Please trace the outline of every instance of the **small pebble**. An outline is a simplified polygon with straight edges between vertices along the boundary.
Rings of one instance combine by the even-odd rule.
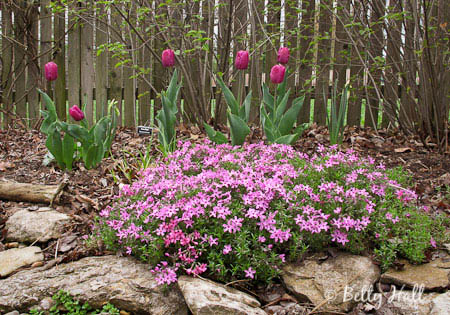
[[[34,262],[31,266],[32,268],[41,267],[45,264],[44,263],[43,261],[36,261],[38,262]]]
[[[17,311],[15,309],[14,311],[4,314],[6,315],[17,315],[21,314]]]
[[[17,242],[9,242],[11,243],[6,243],[5,246],[6,249],[17,248],[19,247],[19,243]]]

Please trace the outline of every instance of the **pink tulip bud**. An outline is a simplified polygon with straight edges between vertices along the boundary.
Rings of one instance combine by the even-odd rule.
[[[273,83],[278,84],[282,82],[283,82],[285,74],[285,67],[281,65],[276,65],[272,67],[270,74],[270,78]]]
[[[277,59],[278,63],[283,64],[287,64],[289,59],[290,55],[289,49],[286,47],[280,47],[278,51],[278,54]]]
[[[72,118],[76,121],[82,121],[80,120],[84,119],[84,114],[81,110],[76,104],[69,109],[69,113]]]
[[[249,61],[249,55],[248,51],[240,50],[242,51],[238,51],[236,57],[235,62],[235,66],[237,69],[242,70],[247,69]]]
[[[46,63],[44,68],[45,72],[45,76],[46,80],[51,81],[53,81],[57,79],[58,73],[58,68],[57,64],[51,61],[51,62]]]
[[[162,56],[162,65],[165,67],[170,67],[174,66],[175,62],[175,56],[174,51],[170,49],[167,49],[163,51]]]

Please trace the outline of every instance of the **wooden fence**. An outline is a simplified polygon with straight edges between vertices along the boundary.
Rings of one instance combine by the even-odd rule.
[[[168,73],[161,65],[158,57],[163,49],[170,46],[181,53],[177,56],[182,59],[184,80],[191,80],[193,88],[184,83],[183,92],[185,118],[193,122],[210,119],[212,111],[218,121],[224,114],[223,98],[212,88],[211,74],[221,72],[229,78],[235,93],[238,85],[230,78],[238,78],[233,71],[233,56],[238,49],[248,49],[251,53],[251,61],[247,74],[248,89],[253,89],[252,119],[257,119],[262,82],[276,61],[276,50],[282,45],[290,47],[291,57],[288,65],[292,72],[288,82],[295,95],[306,94],[305,104],[298,118],[298,122],[309,122],[311,117],[318,124],[325,124],[329,96],[328,92],[336,80],[340,91],[347,81],[352,86],[347,121],[350,125],[360,125],[362,117],[366,126],[387,126],[392,120],[398,100],[402,100],[405,115],[412,110],[407,93],[415,93],[417,88],[399,89],[402,82],[416,82],[416,64],[410,51],[401,49],[403,42],[407,47],[415,39],[414,28],[403,14],[398,19],[381,20],[387,14],[396,14],[409,8],[394,3],[410,3],[410,0],[339,1],[325,0],[286,0],[282,2],[273,0],[173,1],[164,7],[164,1],[133,1],[129,4],[106,6],[91,0],[69,2],[69,7],[58,7],[58,1],[4,0],[1,5],[1,127],[12,126],[19,123],[33,127],[39,120],[41,104],[36,88],[46,90],[56,102],[59,116],[64,119],[70,105],[86,103],[86,117],[92,122],[106,114],[107,100],[118,99],[122,124],[131,127],[149,122],[152,108],[160,108],[158,93],[166,86]],[[43,77],[44,65],[51,60],[55,61],[60,69],[58,79],[50,85]],[[409,63],[410,72],[403,74],[391,65]],[[163,23],[157,24],[161,16],[171,20],[178,28]],[[197,41],[202,43],[197,47],[189,47]],[[388,104],[395,104],[390,112]]]

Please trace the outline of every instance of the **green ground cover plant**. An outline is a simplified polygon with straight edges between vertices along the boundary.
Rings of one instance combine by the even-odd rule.
[[[317,251],[332,246],[354,253],[373,253],[384,269],[398,257],[405,257],[416,264],[424,261],[426,252],[441,242],[447,222],[441,217],[432,218],[420,204],[414,191],[408,189],[409,177],[400,169],[387,169],[373,159],[360,157],[353,151],[338,151],[336,146],[328,148],[320,146],[316,154],[310,156],[294,150],[291,146],[279,144],[246,144],[234,147],[228,144],[215,145],[206,139],[204,144],[179,143],[176,151],[166,157],[159,157],[151,167],[141,171],[136,182],[124,186],[111,205],[101,211],[94,233],[95,237],[102,238],[108,249],[119,250],[149,263],[160,285],[176,282],[178,274],[207,275],[226,282],[240,279],[267,282],[279,275],[281,265],[287,261],[294,261],[308,250]]]

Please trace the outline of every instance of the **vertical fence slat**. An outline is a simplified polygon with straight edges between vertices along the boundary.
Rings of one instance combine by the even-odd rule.
[[[123,114],[124,118],[124,126],[129,127],[133,127],[135,124],[135,84],[133,64],[135,64],[134,51],[135,43],[135,38],[132,34],[131,28],[128,25],[127,30],[125,35],[125,39],[127,54],[126,59],[127,57],[130,61],[124,65],[123,73],[124,87],[124,110]],[[129,15],[132,23],[134,23],[135,19],[135,6],[131,2],[127,8],[127,10],[132,13]]]
[[[9,114],[12,109],[12,80],[11,80],[13,72],[13,43],[8,39],[11,39],[13,35],[12,20],[12,13],[10,9],[5,3],[1,4],[2,10],[2,57],[1,90],[2,88],[1,100],[3,115],[3,119],[2,126],[5,128],[11,124],[11,115]]]
[[[362,50],[361,44],[357,43],[351,46],[350,76],[351,90],[350,88],[349,102],[347,116],[347,124],[350,126],[360,126],[361,122],[361,113],[362,97],[363,83],[364,71],[361,58],[363,57],[358,54],[363,51]],[[353,12],[352,23],[362,23],[364,13],[359,0],[355,0],[352,4]],[[358,32],[359,29],[364,29],[362,25],[360,28],[356,27],[353,32]]]
[[[121,126],[122,124],[123,112],[122,107],[123,103],[122,98],[122,86],[123,70],[122,66],[115,67],[121,61],[119,56],[113,56],[117,53],[111,49],[109,56],[109,73],[108,77],[109,85],[109,99],[112,100],[113,99],[117,101],[117,106],[119,110],[118,125]],[[121,23],[122,19],[117,11],[122,9],[121,5],[117,5],[111,8],[110,16],[109,33],[109,43],[112,44],[118,43],[122,43],[122,34]]]
[[[65,50],[65,11],[55,14],[54,23],[54,38],[56,42],[55,62],[58,66],[58,77],[55,83],[55,104],[58,116],[62,120],[66,120],[66,83]]]
[[[232,37],[233,41],[233,58],[235,58],[239,50],[247,50],[248,45],[247,32],[247,14],[248,10],[247,1],[240,0],[235,4],[234,9],[235,10],[233,16],[234,16],[233,35]],[[247,72],[246,70],[238,70],[233,66],[233,79],[232,90],[234,95],[238,95],[240,87],[245,86],[245,76]],[[242,93],[241,100],[245,98],[246,92],[241,88]]]
[[[305,95],[304,103],[298,117],[298,123],[306,123],[310,122],[310,117],[312,85],[312,72],[314,45],[313,46],[314,26],[314,18],[315,0],[301,0],[301,12],[302,12],[300,28],[299,55],[299,87],[300,93]]]
[[[214,0],[202,0],[202,12],[203,20],[201,25],[201,29],[205,32],[205,36],[211,39],[204,43],[207,44],[209,48],[208,51],[203,52],[204,59],[205,71],[201,75],[204,88],[202,99],[204,99],[206,110],[209,118],[211,115],[211,103],[212,93],[211,80],[211,76],[213,72],[213,47],[214,27]]]
[[[405,41],[404,48],[404,55],[403,60],[404,64],[404,68],[409,70],[406,72],[402,73],[402,84],[400,112],[400,120],[407,126],[411,126],[415,112],[416,102],[415,100],[417,93],[416,75],[418,70],[416,64],[416,60],[414,42],[416,40],[413,11],[412,5],[418,3],[415,1],[404,1],[404,34]]]
[[[337,79],[337,92],[338,98],[337,103],[338,109],[340,105],[340,96],[343,90],[346,83],[347,68],[349,61],[350,52],[348,42],[349,44],[349,39],[343,25],[347,25],[349,21],[349,13],[350,5],[349,0],[341,0],[337,5],[336,10],[335,43],[334,47],[333,80],[333,87]]]
[[[161,63],[157,58],[153,58],[153,80],[154,78],[153,84],[155,88],[158,93],[162,90],[164,86],[165,72],[163,67]],[[158,56],[162,56],[162,52],[165,48],[164,44],[160,36],[156,36],[153,44],[154,50]],[[154,111],[155,115],[162,107],[161,102],[161,98],[157,95],[154,100]],[[162,0],[157,0],[155,4],[158,8],[160,4],[166,2]],[[157,14],[161,14],[162,8],[156,9]]]
[[[82,101],[80,98],[81,78],[81,34],[80,21],[77,20],[77,15],[76,11],[80,9],[77,3],[69,7],[70,10],[74,10],[76,12],[74,14],[70,14],[69,19],[68,46],[68,96],[69,106],[78,105],[81,109]]]
[[[151,100],[152,92],[150,87],[148,83],[151,82],[151,72],[141,74],[145,78],[139,78],[138,83],[138,95],[139,111],[138,120],[140,125],[148,125],[154,122],[150,121],[151,115]],[[141,42],[142,47],[139,49],[138,56],[138,64],[139,66],[149,70],[151,69],[151,53],[145,45]],[[150,26],[146,21],[145,16],[140,20],[141,28],[145,41],[149,41],[150,37],[148,31],[145,29]]]
[[[99,119],[107,114],[107,96],[108,78],[105,74],[108,68],[108,53],[104,50],[99,56],[96,51],[94,52],[96,57],[95,68],[96,73],[95,76],[95,89],[96,111],[96,118],[97,122]],[[95,36],[96,44],[96,50],[102,45],[106,44],[108,39],[107,36],[107,23],[108,23],[104,5],[100,3],[96,3],[97,8],[96,13],[97,17],[96,22],[96,32]]]
[[[84,5],[83,9],[86,10],[84,16],[81,29],[81,102],[86,105],[85,110],[85,115],[88,122],[92,124],[94,120],[93,96],[94,76],[93,40],[93,21],[91,17],[93,13],[92,9],[92,0],[88,0]]]
[[[291,104],[293,99],[297,97],[296,82],[298,58],[299,53],[298,40],[298,23],[297,0],[287,0],[285,3],[285,21],[284,38],[284,42],[283,46],[288,47],[290,51],[290,57],[288,62],[289,76],[287,80],[287,84],[291,91],[288,103],[289,107]]]
[[[250,19],[251,26],[250,45],[250,52],[253,54],[250,62],[250,85],[252,92],[252,99],[250,115],[250,122],[255,123],[258,121],[260,104],[260,100],[262,99],[262,92],[261,88],[262,82],[263,58],[262,49],[260,45],[263,38],[260,23],[263,19],[264,4],[264,0],[251,0]]]
[[[378,123],[379,105],[380,99],[377,93],[377,88],[380,94],[381,80],[381,71],[382,65],[378,65],[377,62],[378,58],[383,59],[383,45],[384,41],[383,36],[383,27],[381,23],[376,23],[384,16],[385,8],[385,0],[376,0],[372,2],[371,9],[371,17],[370,17],[372,32],[370,38],[370,51],[371,55],[369,58],[369,63],[371,74],[373,79],[369,78],[367,86],[368,88],[365,115],[365,127],[372,127],[373,129],[377,129]]]
[[[327,108],[328,102],[328,93],[330,73],[331,30],[331,23],[332,14],[331,16],[332,0],[320,0],[320,10],[318,22],[319,26],[318,33],[319,38],[317,46],[318,45],[316,75],[315,93],[314,108],[314,121],[320,125],[325,125],[326,123]]]
[[[39,98],[37,88],[40,80],[38,53],[38,15],[39,17],[38,3],[30,3],[28,8],[29,12],[29,24],[30,28],[27,34],[28,73],[27,80],[28,102],[28,110],[30,122],[30,126],[33,127],[37,121],[39,114]]]
[[[27,114],[26,103],[26,79],[25,54],[26,45],[25,40],[25,21],[26,17],[25,12],[26,4],[26,0],[21,0],[16,3],[14,11],[14,38],[15,40],[14,55],[15,93],[15,97],[14,101],[15,107],[15,112],[18,118],[22,120],[26,119]]]
[[[45,64],[51,60],[52,46],[52,16],[51,9],[49,9],[50,0],[41,0],[40,5],[40,65],[42,85],[41,87],[45,90],[50,97],[52,97],[50,86],[52,85],[45,80],[44,71]]]
[[[401,32],[402,24],[400,19],[395,19],[393,20],[386,21],[385,31],[389,40],[387,40],[386,67],[385,81],[384,85],[385,91],[385,96],[383,106],[382,127],[387,128],[390,123],[395,123],[395,118],[398,112],[397,108],[398,96],[399,96],[398,92],[399,78],[398,74],[400,71],[399,67],[401,62],[400,50],[401,38]],[[397,14],[401,13],[401,9],[400,2],[389,5],[388,14]]]
[[[271,40],[265,46],[265,67],[266,83],[269,82],[269,76],[271,68],[277,63],[277,51],[280,44],[280,26],[281,12],[280,1],[274,0],[268,0],[266,9],[267,13],[267,24],[265,24],[266,31]]]

